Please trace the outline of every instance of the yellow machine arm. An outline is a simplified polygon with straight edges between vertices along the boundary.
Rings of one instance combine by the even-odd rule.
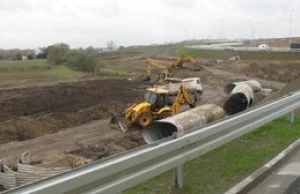
[[[195,105],[192,101],[191,97],[188,92],[186,88],[183,86],[181,86],[180,90],[176,97],[172,106],[172,113],[173,115],[178,113],[180,110],[180,106],[183,99],[188,105],[189,103],[190,107],[195,107]]]
[[[151,76],[152,72],[152,67],[156,67],[162,69],[162,72],[168,75],[169,75],[169,71],[168,67],[164,66],[166,65],[160,64],[160,63],[156,61],[151,59],[147,59],[146,63],[147,67],[146,71],[147,75],[147,76]]]
[[[192,64],[196,64],[196,63],[195,59],[190,56],[183,56],[183,61],[191,62]]]
[[[170,65],[171,67],[175,67],[176,68],[181,66],[183,62],[189,62],[195,65],[196,65],[196,63],[195,58],[194,60],[191,56],[187,56],[181,55],[182,56],[175,61],[176,62],[171,62]]]

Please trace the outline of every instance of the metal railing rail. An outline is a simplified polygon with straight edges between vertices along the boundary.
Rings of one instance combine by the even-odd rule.
[[[172,169],[175,169],[175,185],[179,188],[183,186],[182,177],[182,164],[204,154],[229,142],[283,115],[288,113],[290,123],[294,122],[294,110],[300,107],[300,92],[295,92],[269,104],[256,108],[250,109],[246,112],[219,121],[203,127],[200,127],[189,133],[176,135],[176,138],[173,137],[158,143],[152,144],[130,151],[126,153],[99,161],[73,170],[68,172],[27,185],[7,191],[6,193],[65,193],[88,193],[109,194],[118,193],[129,188]]]

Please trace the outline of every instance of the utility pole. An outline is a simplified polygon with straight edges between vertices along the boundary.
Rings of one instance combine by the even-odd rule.
[[[250,36],[252,40],[251,39],[251,44],[255,45],[255,29],[251,18],[249,19],[251,34],[250,32]]]
[[[219,35],[219,39],[222,39],[223,38],[222,31],[222,27],[224,20],[224,18],[221,18],[219,24],[218,30],[219,32],[218,37]]]
[[[292,43],[292,27],[293,17],[293,13],[295,10],[293,7],[290,12],[290,18],[289,33],[289,37],[290,35],[289,42],[291,46]]]

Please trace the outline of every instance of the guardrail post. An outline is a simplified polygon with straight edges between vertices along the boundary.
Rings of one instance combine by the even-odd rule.
[[[178,189],[182,189],[183,187],[183,176],[182,165],[177,166],[174,170],[174,177],[175,187]],[[175,138],[177,138],[181,136],[181,134],[177,133],[175,133]]]
[[[294,122],[294,111],[292,111],[288,113],[288,119],[289,123],[293,124]]]

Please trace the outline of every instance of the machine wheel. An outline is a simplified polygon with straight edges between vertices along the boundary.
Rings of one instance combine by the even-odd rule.
[[[142,128],[146,127],[148,125],[152,122],[152,117],[151,113],[145,112],[144,112],[140,114],[137,121],[138,126],[140,126]]]
[[[161,113],[160,114],[158,118],[159,120],[164,119],[173,115],[172,114],[170,111],[165,111]]]
[[[197,94],[195,92],[191,92],[193,93],[190,93],[191,103],[190,107],[192,108],[196,107],[197,103],[198,98],[197,100]]]

